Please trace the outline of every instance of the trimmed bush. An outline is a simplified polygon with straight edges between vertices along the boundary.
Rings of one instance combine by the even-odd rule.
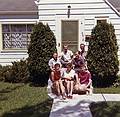
[[[11,67],[13,67],[9,65],[5,66],[0,65],[0,81],[5,81],[6,79],[7,73],[8,75],[11,71]]]
[[[12,65],[10,66],[0,66],[0,80],[2,81],[14,83],[25,83],[29,82],[29,74],[27,66],[27,64],[26,60],[24,60],[26,61],[22,60],[17,62],[12,62]]]
[[[116,39],[114,27],[113,28],[112,24],[104,23],[99,23],[92,31],[92,32],[91,36],[94,37],[90,40],[89,44],[87,56],[88,68],[92,74],[93,82],[94,86],[101,87],[106,87],[112,85],[116,78],[117,78],[117,74],[119,70],[118,66],[119,66],[118,58],[117,53],[118,50],[117,41]]]
[[[57,51],[56,46],[56,39],[53,33],[50,29],[48,25],[44,25],[41,23],[37,23],[39,24],[36,24],[33,30],[33,33],[31,35],[31,40],[30,44],[28,48],[28,55],[29,53],[28,62],[28,68],[30,73],[30,77],[33,83],[42,85],[46,85],[48,80],[49,76],[50,69],[48,65],[48,61],[49,61],[53,54],[53,53]]]
[[[113,82],[113,87],[120,87],[120,77],[119,75],[117,79],[116,80],[114,84]]]
[[[20,62],[12,62],[12,70],[11,68],[12,73],[11,74],[14,80],[12,81],[16,83],[22,82],[25,83],[29,81],[29,73],[27,65],[27,60],[20,60]]]

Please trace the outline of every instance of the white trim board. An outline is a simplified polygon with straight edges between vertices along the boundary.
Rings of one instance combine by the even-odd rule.
[[[84,43],[85,41],[84,36],[83,38],[84,34],[84,16],[80,16],[76,17],[78,16],[75,17],[71,15],[70,18],[67,18],[67,15],[63,16],[65,15],[56,15],[56,28],[55,26],[56,32],[55,31],[56,35],[57,46],[58,54],[62,53],[61,52],[61,39],[62,41],[61,36],[61,21],[64,20],[72,21],[72,20],[76,21],[74,20],[78,21],[79,26],[77,27],[81,27],[77,30],[79,31],[78,38],[78,50],[79,48],[80,43]]]

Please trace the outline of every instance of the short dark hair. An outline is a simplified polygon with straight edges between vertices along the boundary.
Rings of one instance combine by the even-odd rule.
[[[66,66],[68,66],[72,68],[72,66],[73,66],[71,62],[69,62],[69,64],[68,62]]]
[[[54,67],[59,66],[60,68],[60,63],[56,63],[54,66]]]

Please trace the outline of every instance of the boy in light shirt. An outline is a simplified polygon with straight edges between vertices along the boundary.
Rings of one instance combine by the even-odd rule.
[[[63,67],[66,67],[67,63],[71,62],[73,57],[73,52],[70,50],[68,50],[68,46],[66,45],[64,45],[63,50],[60,56],[61,56],[61,63]]]

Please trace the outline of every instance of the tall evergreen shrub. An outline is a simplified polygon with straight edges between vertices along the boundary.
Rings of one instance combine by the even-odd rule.
[[[92,37],[94,37],[90,40],[89,44],[87,56],[88,68],[92,74],[92,77],[94,86],[101,87],[106,87],[111,85],[115,80],[119,69],[118,68],[119,65],[118,60],[117,52],[118,50],[117,41],[116,39],[114,27],[113,28],[112,24],[104,23],[99,23],[99,25],[98,23],[92,31],[91,36]]]
[[[28,68],[30,73],[30,77],[32,81],[36,84],[44,85],[48,83],[47,82],[49,75],[50,70],[48,65],[48,61],[49,61],[53,54],[53,53],[57,51],[56,48],[56,39],[53,33],[50,29],[48,25],[43,25],[43,23],[39,23],[34,26],[33,33],[31,35],[31,40],[30,44],[28,48],[28,55],[29,53],[28,62]]]

